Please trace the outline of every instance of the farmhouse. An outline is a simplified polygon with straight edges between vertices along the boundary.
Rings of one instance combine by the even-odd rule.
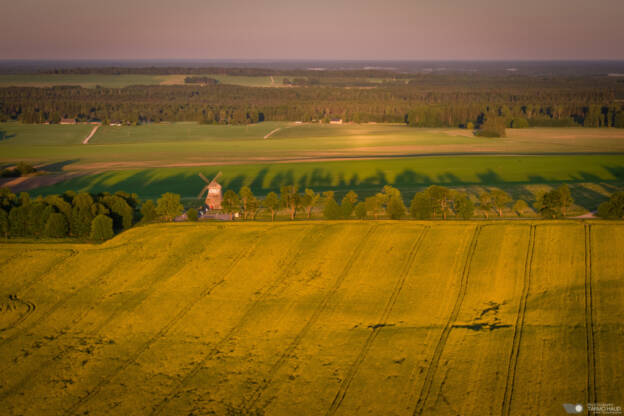
[[[341,119],[331,119],[330,122],[330,124],[343,124],[343,120]]]
[[[60,122],[61,125],[74,125],[76,124],[76,120],[74,119],[66,118],[62,118]]]

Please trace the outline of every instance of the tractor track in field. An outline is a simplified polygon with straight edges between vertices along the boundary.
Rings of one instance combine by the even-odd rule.
[[[245,402],[245,408],[249,410],[255,406],[262,394],[271,383],[277,372],[292,355],[295,350],[326,309],[330,301],[342,284],[356,261],[360,256],[371,235],[378,229],[379,225],[372,225],[353,251],[347,261],[341,272],[337,277],[334,283],[316,307],[312,315],[307,321],[305,325],[282,353],[279,358],[270,369],[267,375],[259,385],[249,399]]]
[[[304,235],[296,246],[299,247],[297,251],[291,255],[284,256],[285,259],[290,259],[282,266],[277,278],[273,280],[257,299],[250,304],[245,310],[241,317],[236,323],[208,352],[199,362],[195,364],[192,368],[179,382],[161,401],[154,406],[150,415],[160,414],[164,409],[166,405],[172,397],[176,397],[184,387],[204,366],[213,356],[219,352],[223,345],[231,339],[245,324],[257,306],[271,293],[284,282],[288,275],[287,270],[290,270],[297,262],[304,249],[301,245],[307,235],[312,233],[315,229],[314,227]]]
[[[373,326],[372,330],[355,360],[349,369],[347,375],[341,384],[325,416],[334,415],[340,407],[347,393],[352,382],[359,370],[379,332],[383,329],[388,322],[389,316],[392,310],[409,274],[410,269],[422,244],[424,238],[430,227],[431,226],[425,226],[416,240],[410,249],[407,259],[405,262],[393,291],[378,321],[378,324]]]
[[[460,287],[451,313],[441,333],[428,368],[425,379],[413,412],[413,416],[421,415],[430,393],[436,372],[447,341],[451,331],[454,322],[459,314],[466,292],[468,284],[468,280],[471,264],[476,250],[478,238],[483,225],[477,225],[470,243],[461,275]]]
[[[530,232],[525,264],[523,280],[523,287],[516,317],[516,322],[514,326],[513,340],[508,365],[506,381],[501,411],[501,416],[509,416],[511,413],[511,406],[515,382],[516,373],[522,338],[526,313],[526,308],[530,287],[532,272],[532,265],[534,256],[536,225],[530,225]]]
[[[84,396],[80,398],[70,407],[66,410],[65,414],[71,415],[76,413],[79,407],[83,405],[96,395],[119,374],[137,361],[139,357],[161,338],[175,325],[197,304],[207,296],[211,294],[213,290],[226,281],[230,273],[235,270],[239,263],[253,253],[256,249],[261,240],[261,236],[274,228],[274,226],[265,230],[258,235],[254,243],[250,245],[248,249],[240,253],[230,264],[221,278],[202,290],[196,299],[188,303],[164,326],[126,360],[111,373],[98,382],[94,388],[87,392]]]
[[[61,251],[67,251],[70,253],[63,258],[57,259],[53,262],[41,272],[31,279],[25,282],[17,289],[14,290],[17,293],[21,292],[29,288],[36,282],[49,273],[55,268],[71,258],[77,255],[79,251],[72,249],[62,249]]]
[[[598,403],[596,384],[596,362],[595,339],[592,287],[591,232],[591,225],[585,223],[584,227],[585,235],[585,311],[586,335],[587,357],[587,403]]]
[[[14,300],[26,306],[26,311],[16,320],[6,327],[2,328],[0,328],[0,332],[3,332],[8,330],[18,325],[22,322],[31,314],[35,311],[36,307],[36,306],[33,302],[23,300],[18,298],[18,299]]]
[[[52,361],[57,361],[63,358],[69,350],[61,350],[50,358],[42,361],[37,367],[29,372],[19,381],[7,390],[0,393],[0,399],[4,398],[28,384],[29,381]],[[156,284],[161,280],[157,278],[150,282],[146,289],[151,291],[143,296],[130,308],[126,302],[116,306],[105,320],[99,324],[95,330],[88,334],[92,336],[98,334],[103,327],[104,327],[118,315],[121,310],[129,312],[137,308],[153,291]],[[55,344],[70,335],[70,329],[78,324],[87,316],[90,311],[94,310],[96,306],[100,304],[101,298],[99,298],[97,303],[93,304],[90,308],[84,310],[76,317],[72,320],[71,324],[66,326],[59,331],[60,335],[54,338]],[[184,261],[182,265],[169,273],[166,271],[160,275],[164,274],[168,276],[164,281],[173,276],[187,264],[189,263]],[[195,255],[200,253],[189,252],[187,258],[191,258]],[[206,238],[202,234],[196,238]],[[200,246],[191,244],[192,247],[198,247]],[[112,270],[108,267],[108,271]]]
[[[88,287],[91,287],[100,283],[110,271],[114,269],[117,265],[113,263],[98,273],[91,279],[86,282],[75,290],[57,301],[49,310],[45,311],[45,314],[25,328],[20,332],[24,332],[34,327],[44,320],[48,318],[48,316],[56,311],[66,303],[70,299],[78,295],[83,290]],[[0,339],[0,347],[20,336],[23,333],[15,333],[6,338]],[[40,277],[52,270],[56,265],[51,267],[43,274]],[[58,264],[59,265],[69,258],[74,256],[77,252],[68,257]],[[125,246],[129,244],[125,244],[117,247]]]

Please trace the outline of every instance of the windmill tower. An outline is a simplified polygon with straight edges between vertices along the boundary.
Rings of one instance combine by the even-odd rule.
[[[208,181],[208,180],[201,172],[199,175],[207,184],[202,190],[197,198],[201,199],[204,193],[207,191],[205,201],[205,205],[211,210],[217,210],[221,209],[222,197],[222,186],[216,181],[222,174],[220,171],[213,179],[212,181]]]

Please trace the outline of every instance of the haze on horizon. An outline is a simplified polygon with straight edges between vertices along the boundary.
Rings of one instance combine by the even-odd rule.
[[[214,1],[210,0],[110,0],[106,2],[88,2],[77,0],[21,0],[4,9],[0,18],[3,35],[0,39],[0,59],[313,59],[424,60],[589,59],[624,59],[624,2],[620,0],[534,0],[516,1],[474,0],[470,2],[459,0],[354,0],[305,2],[284,0],[253,1],[249,0]]]

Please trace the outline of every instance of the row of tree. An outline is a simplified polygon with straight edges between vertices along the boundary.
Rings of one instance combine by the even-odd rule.
[[[465,219],[474,218],[477,212],[488,218],[492,214],[503,217],[506,210],[511,209],[520,217],[534,211],[545,218],[558,218],[565,217],[574,202],[567,184],[538,195],[532,210],[525,201],[520,199],[515,201],[507,192],[499,189],[482,192],[475,203],[467,193],[437,185],[433,185],[422,191],[415,194],[408,209],[399,190],[389,185],[384,186],[383,191],[361,200],[353,190],[346,193],[339,205],[332,190],[319,194],[308,188],[300,194],[296,185],[282,186],[279,195],[271,191],[262,201],[255,197],[249,187],[243,186],[238,194],[230,189],[223,194],[222,210],[232,218],[239,213],[243,219],[254,219],[262,209],[266,210],[273,220],[280,211],[286,212],[291,221],[301,214],[310,219],[315,208],[321,209],[325,219],[373,218],[377,219],[381,218],[400,219],[408,215],[416,219],[426,219],[439,218],[445,220],[450,217]]]
[[[409,216],[417,220],[436,219],[470,219],[479,214],[489,218],[491,214],[502,218],[510,208],[518,216],[537,213],[545,219],[565,218],[574,202],[567,184],[540,194],[531,209],[525,200],[515,200],[505,191],[498,189],[481,193],[475,202],[467,193],[441,186],[433,185],[420,192],[416,193],[407,208],[399,190],[389,185],[384,186],[381,192],[361,200],[354,191],[347,192],[338,203],[335,192],[329,191],[319,194],[308,188],[301,192],[293,185],[281,187],[279,194],[271,192],[263,199],[256,198],[249,187],[243,186],[238,193],[228,189],[223,195],[222,210],[233,219],[236,215],[245,220],[255,220],[261,211],[265,211],[274,221],[278,213],[283,212],[293,221],[300,215],[310,220],[315,210],[320,210],[325,219],[378,219],[382,218],[399,219]],[[141,203],[137,195],[123,192],[93,194],[68,191],[61,195],[52,195],[31,199],[28,193],[23,192],[18,197],[6,188],[0,188],[0,235],[6,237],[44,237],[57,238],[70,237],[100,241],[108,239],[114,235],[135,225],[161,221],[173,221],[185,211],[179,194],[165,193],[154,203],[151,199]],[[603,218],[624,219],[624,192],[617,192],[598,207],[598,215]],[[186,211],[186,218],[190,221],[198,221],[198,211],[192,208]]]

